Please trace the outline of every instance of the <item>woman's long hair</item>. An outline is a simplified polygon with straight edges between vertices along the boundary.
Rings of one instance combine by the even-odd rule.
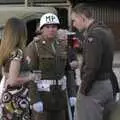
[[[12,52],[16,49],[18,48],[23,49],[25,47],[27,39],[27,31],[25,23],[21,20],[17,18],[12,18],[8,19],[8,20],[4,28],[4,30],[3,39],[1,40],[0,51],[0,65],[2,65],[6,59],[10,56],[11,52]]]

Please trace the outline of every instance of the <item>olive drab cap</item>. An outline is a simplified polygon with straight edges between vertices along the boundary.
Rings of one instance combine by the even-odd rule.
[[[58,18],[55,14],[51,13],[47,13],[43,15],[40,20],[40,24],[39,28],[41,29],[44,25],[51,24],[55,24],[59,25],[60,23]]]

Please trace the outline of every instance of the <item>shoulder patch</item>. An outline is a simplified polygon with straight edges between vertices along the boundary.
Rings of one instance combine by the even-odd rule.
[[[88,42],[91,42],[95,39],[93,37],[88,37]]]
[[[43,39],[42,44],[45,45],[46,43],[45,39],[44,41]]]

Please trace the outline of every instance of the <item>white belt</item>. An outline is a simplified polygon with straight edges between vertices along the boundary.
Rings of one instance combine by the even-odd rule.
[[[56,81],[54,80],[39,80],[37,83],[38,92],[39,91],[50,91],[50,85],[56,85]],[[61,85],[63,91],[66,87],[66,77],[64,76],[59,80],[58,81],[58,85]]]

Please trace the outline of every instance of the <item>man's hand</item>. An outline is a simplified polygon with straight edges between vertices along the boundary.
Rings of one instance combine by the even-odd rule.
[[[33,110],[36,112],[43,112],[43,102],[40,101],[33,104]]]
[[[75,61],[70,62],[71,69],[73,70],[78,68],[78,61],[74,60]]]
[[[76,97],[70,97],[69,100],[71,108],[72,107],[74,107],[76,103]]]

